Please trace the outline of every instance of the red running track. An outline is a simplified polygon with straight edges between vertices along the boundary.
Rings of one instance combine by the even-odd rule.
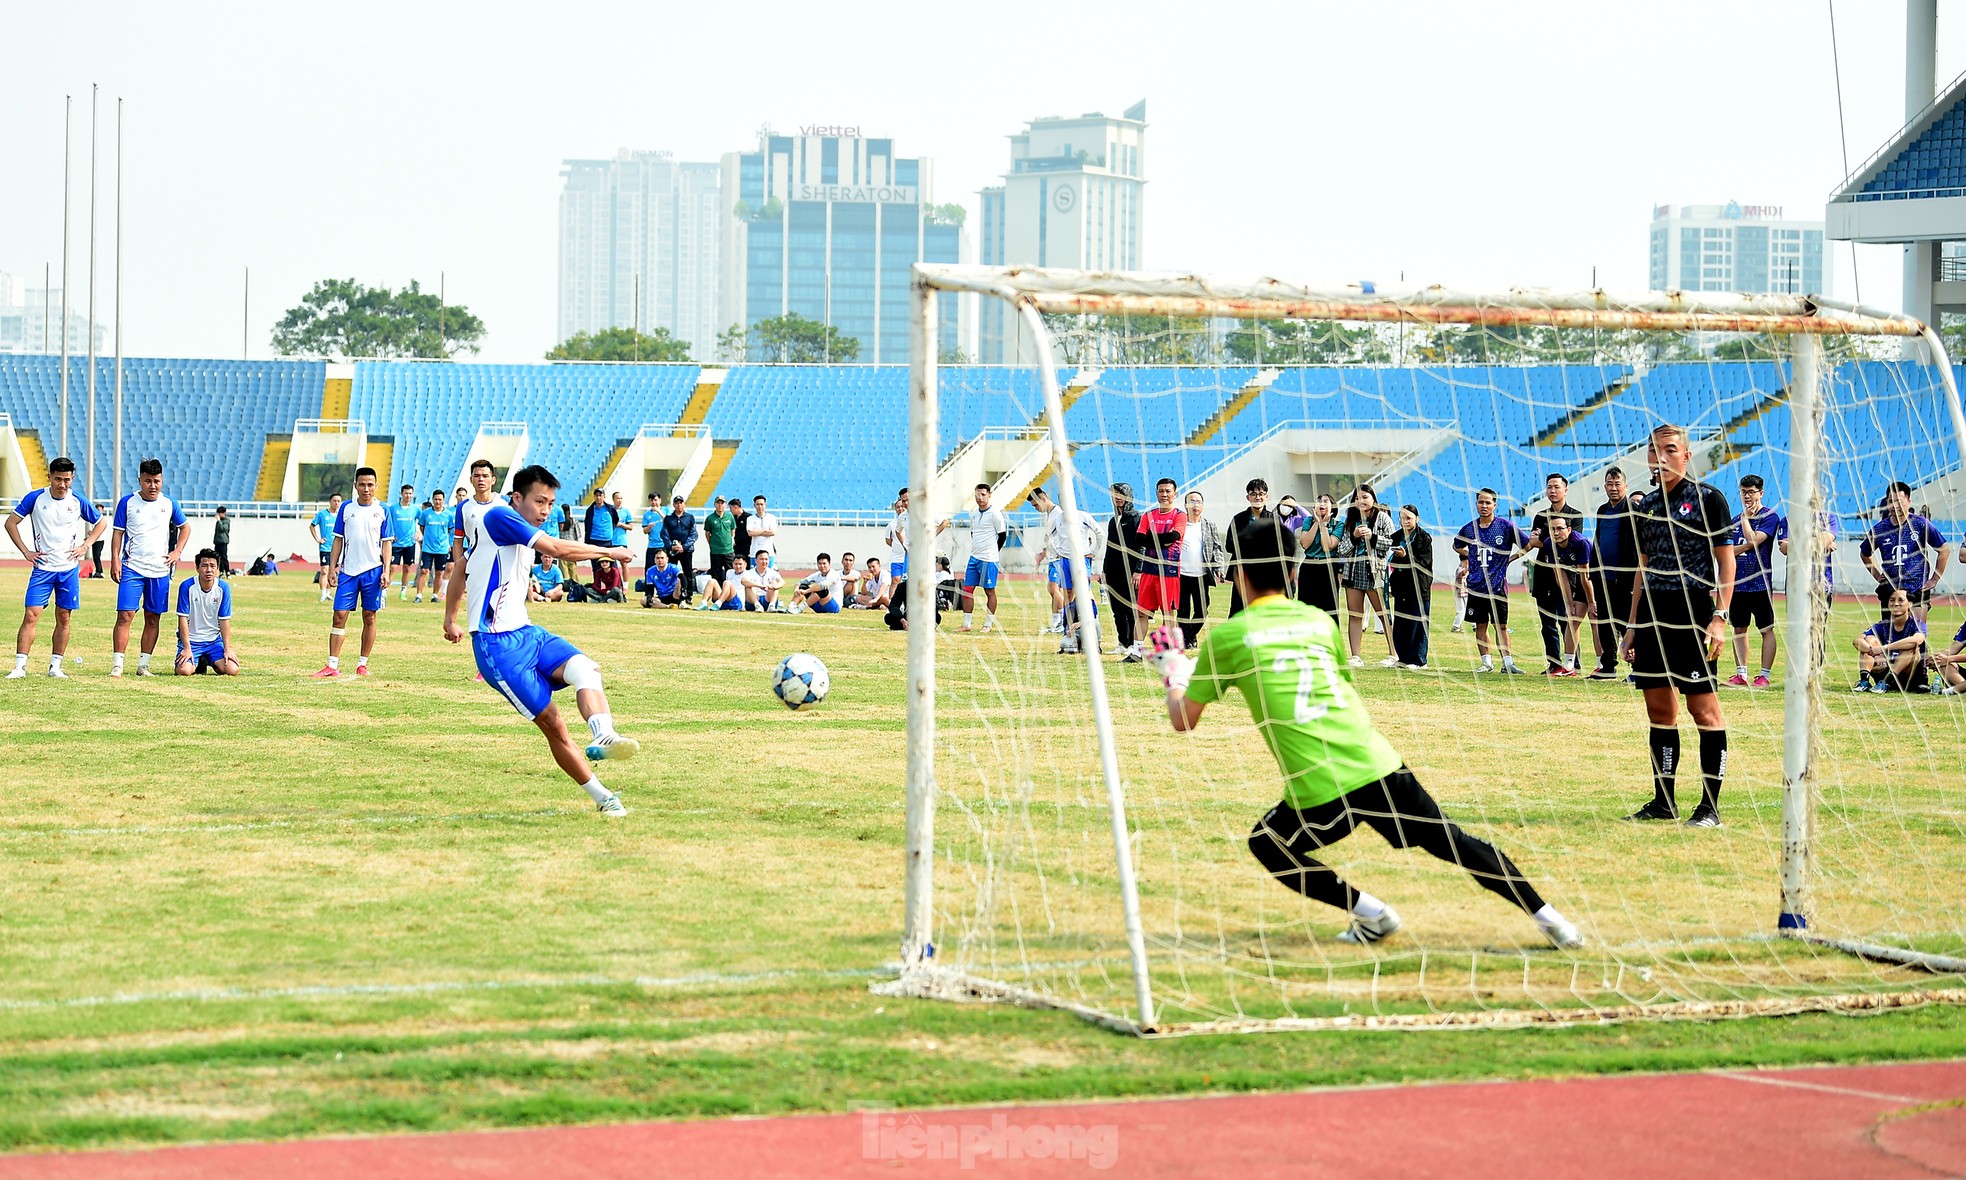
[[[1606,1177],[1778,1177],[1782,1180],[1966,1176],[1966,1061],[1942,1063],[1343,1089],[1169,1100],[646,1124],[0,1157],[0,1179],[157,1180],[301,1177],[335,1180],[558,1178],[597,1180],[655,1177],[957,1176],[1302,1177]]]

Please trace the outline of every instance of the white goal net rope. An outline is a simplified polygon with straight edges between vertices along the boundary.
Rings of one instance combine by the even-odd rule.
[[[900,993],[1023,1000],[1160,1032],[1358,1025],[1398,1027],[1853,1010],[1957,999],[1966,967],[1966,698],[1939,694],[1966,679],[1926,670],[1931,693],[1851,691],[1858,679],[1857,635],[1879,621],[1876,580],[1859,557],[1878,522],[1877,560],[1898,563],[1905,532],[1958,548],[1966,521],[1955,394],[1928,346],[1904,322],[1797,301],[1717,298],[1696,332],[1644,300],[1295,295],[1286,319],[1261,300],[1187,296],[1087,276],[1038,278],[1056,299],[1130,293],[1131,303],[1041,304],[1023,316],[1023,347],[1049,347],[1063,423],[1049,420],[1042,364],[941,392],[933,436],[917,431],[916,473],[936,470],[985,426],[1021,420],[984,466],[1013,535],[992,632],[910,635],[912,671],[933,660],[932,708],[916,719],[910,829],[919,840]],[[1322,606],[1335,599],[1341,636],[1356,617],[1362,666],[1346,668],[1371,715],[1450,819],[1512,856],[1534,887],[1582,928],[1583,950],[1559,951],[1534,924],[1461,870],[1364,828],[1318,854],[1343,879],[1398,907],[1405,928],[1374,946],[1344,943],[1345,915],[1273,880],[1250,853],[1252,825],[1282,794],[1282,778],[1241,697],[1226,693],[1196,731],[1171,731],[1159,676],[1118,657],[1139,592],[1108,578],[1095,584],[1100,655],[1062,654],[1045,570],[1034,563],[1045,533],[1024,499],[1033,485],[1095,517],[1093,572],[1113,569],[1105,542],[1123,484],[1137,512],[1155,508],[1157,482],[1227,535],[1253,478],[1266,481],[1269,510],[1302,511],[1319,528],[1318,496],[1338,519],[1364,484],[1419,527],[1395,532],[1405,554],[1430,539],[1430,573],[1372,564],[1364,611],[1347,612],[1350,570],[1303,566],[1297,596]],[[1474,519],[1479,489],[1524,535],[1548,508],[1547,477],[1562,475],[1595,548],[1608,471],[1619,468],[1633,493],[1650,490],[1644,445],[1654,425],[1685,427],[1694,445],[1692,474],[1742,512],[1742,479],[1759,478],[1767,510],[1786,523],[1768,565],[1777,649],[1771,685],[1751,686],[1764,666],[1758,623],[1738,660],[1731,642],[1718,659],[1718,677],[1745,665],[1749,687],[1722,687],[1730,750],[1714,831],[1622,820],[1653,796],[1642,697],[1618,653],[1616,680],[1540,676],[1548,667],[1542,618],[1556,618],[1556,658],[1586,673],[1609,662],[1593,619],[1572,640],[1558,617],[1523,584],[1550,575],[1519,558],[1508,563],[1506,635],[1490,635],[1497,672],[1485,672],[1455,587],[1457,533]],[[946,471],[931,514],[954,524],[938,543],[962,579],[973,504]],[[1966,617],[1953,569],[1930,593],[1927,652],[1950,653]],[[1701,796],[1699,737],[1683,707],[1682,817]],[[1603,552],[1594,599],[1637,564],[1632,552]],[[1229,610],[1230,589],[1205,575],[1206,634]],[[1880,505],[1889,487],[1909,486],[1913,520],[1899,527]],[[1796,664],[1790,611],[1806,613],[1812,649]],[[1801,347],[1813,350],[1814,393],[1798,397]],[[1536,323],[1550,309],[1579,308],[1572,323]],[[1630,599],[1601,603],[1600,614],[1622,619]],[[1019,445],[1053,448],[1039,470]],[[1524,675],[1500,671],[1503,640]],[[1832,319],[1852,331],[1795,332]]]

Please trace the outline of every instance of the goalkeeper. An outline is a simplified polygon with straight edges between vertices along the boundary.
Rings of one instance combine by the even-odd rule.
[[[1342,639],[1330,615],[1285,596],[1287,572],[1295,563],[1296,539],[1272,518],[1252,521],[1238,532],[1232,576],[1246,609],[1208,632],[1194,660],[1182,655],[1180,631],[1165,626],[1153,634],[1150,662],[1166,681],[1168,718],[1177,733],[1195,729],[1208,705],[1222,698],[1229,687],[1238,687],[1284,776],[1284,799],[1263,816],[1248,838],[1251,851],[1269,873],[1304,896],[1348,911],[1352,923],[1338,938],[1358,944],[1376,943],[1399,929],[1402,921],[1389,905],[1347,883],[1312,854],[1350,834],[1362,822],[1397,847],[1419,847],[1464,869],[1482,886],[1532,915],[1546,939],[1562,950],[1584,945],[1578,928],[1544,901],[1507,855],[1451,823],[1372,723],[1344,659]]]

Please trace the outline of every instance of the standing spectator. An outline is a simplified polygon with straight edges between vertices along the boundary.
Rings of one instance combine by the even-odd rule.
[[[1837,535],[1841,527],[1840,519],[1835,512],[1825,509],[1814,512],[1816,540],[1825,553],[1824,584],[1826,591],[1834,591],[1834,555],[1837,545]],[[1782,555],[1787,556],[1790,547],[1789,520],[1783,517],[1778,530],[1778,547]]]
[[[1007,538],[1007,522],[1001,510],[992,507],[990,484],[978,483],[973,492],[976,509],[970,520],[970,552],[962,581],[961,603],[963,616],[962,631],[971,631],[976,591],[981,589],[985,596],[987,612],[981,632],[988,634],[995,628],[998,603],[997,584],[1002,545]],[[822,555],[821,573],[826,573]]]
[[[1452,584],[1455,602],[1455,611],[1451,629],[1454,633],[1459,633],[1463,630],[1467,609],[1469,594],[1466,571],[1457,564]]]
[[[1376,615],[1384,616],[1385,606],[1381,591],[1387,559],[1398,527],[1392,513],[1377,502],[1375,490],[1367,483],[1357,484],[1345,514],[1338,554],[1342,564],[1341,583],[1347,591],[1347,630],[1352,668],[1365,666],[1361,650],[1365,607],[1369,600]],[[1388,656],[1380,665],[1384,667],[1395,667],[1400,660],[1393,653],[1388,636]]]
[[[712,513],[705,519],[703,527],[708,546],[708,561],[707,572],[713,583],[719,583],[729,568],[736,551],[736,519],[728,510],[728,500],[720,495],[715,498]]]
[[[1496,515],[1498,496],[1492,488],[1482,487],[1475,495],[1477,517],[1460,528],[1452,546],[1461,561],[1461,576],[1469,588],[1468,619],[1472,626],[1481,662],[1477,671],[1493,672],[1488,628],[1493,624],[1495,644],[1502,654],[1502,673],[1523,675],[1513,659],[1508,630],[1507,566],[1526,541],[1514,522]]]
[[[735,497],[730,497],[727,502],[734,524],[733,542],[735,555],[747,558],[747,567],[753,551],[749,530],[752,522],[750,515],[744,511],[741,501]]]
[[[776,565],[776,539],[779,529],[778,518],[767,510],[767,498],[758,494],[754,499],[748,527],[748,533],[754,565],[758,564],[756,560],[761,553],[770,559],[770,564]]]
[[[1135,630],[1137,603],[1137,580],[1142,567],[1141,554],[1138,550],[1140,522],[1131,485],[1125,482],[1111,484],[1110,490],[1113,512],[1107,523],[1102,570],[1110,611],[1113,616],[1117,643],[1125,660],[1137,659],[1139,644]],[[1053,563],[1047,563],[1047,581],[1054,610],[1053,629],[1063,632],[1065,600]]]
[[[1581,628],[1595,613],[1594,588],[1591,577],[1594,565],[1594,548],[1579,529],[1572,529],[1568,515],[1553,515],[1549,520],[1552,562],[1542,573],[1557,584],[1557,601],[1563,612],[1561,619],[1562,666],[1550,675],[1573,678],[1580,674]]]
[[[1342,529],[1333,497],[1326,492],[1316,497],[1311,512],[1297,536],[1303,559],[1298,571],[1297,596],[1299,600],[1333,615],[1335,619],[1339,612],[1339,595],[1341,567],[1337,555],[1342,539]]]
[[[884,541],[889,547],[888,571],[891,577],[897,579],[906,574],[908,557],[908,511],[909,489],[904,486],[897,494],[892,510],[894,514],[884,534]]]
[[[318,511],[313,517],[309,527],[319,549],[319,565],[316,576],[316,584],[320,586],[320,601],[327,602],[332,592],[328,582],[327,575],[333,544],[332,532],[341,507],[342,497],[338,492],[330,496],[326,507]]]
[[[625,548],[629,533],[634,521],[630,511],[626,508],[624,493],[617,491],[613,493],[610,505],[614,511],[615,544]]]
[[[1186,516],[1175,504],[1176,484],[1171,478],[1160,478],[1155,485],[1156,506],[1143,514],[1137,527],[1143,560],[1137,591],[1135,636],[1146,635],[1152,628],[1154,614],[1159,611],[1166,621],[1178,621],[1180,605],[1179,556]],[[1139,662],[1143,657],[1137,645],[1126,650],[1123,658],[1130,662]]]
[[[1208,588],[1222,577],[1224,557],[1221,535],[1217,526],[1203,515],[1204,501],[1202,493],[1190,491],[1184,499],[1185,518],[1178,560],[1180,625],[1186,650],[1198,648],[1200,633],[1209,614]]]
[[[1589,678],[1595,680],[1617,680],[1618,654],[1622,646],[1624,618],[1633,593],[1638,549],[1626,479],[1620,468],[1613,466],[1605,472],[1602,483],[1607,500],[1597,508],[1594,546],[1597,552],[1592,572],[1596,624],[1593,631],[1598,663]]]
[[[662,538],[663,515],[659,495],[653,492],[648,494],[646,505],[641,514],[639,523],[644,535],[644,558],[645,570],[652,570],[654,565],[654,554],[665,547]]]
[[[102,535],[97,535],[91,543],[91,551],[92,571],[88,576],[93,579],[102,579],[106,577],[104,570],[104,553],[105,541]],[[96,502],[92,505],[100,519],[109,519],[110,515],[109,507],[101,502]]]
[[[1551,473],[1546,480],[1547,507],[1532,518],[1527,544],[1535,551],[1530,576],[1532,599],[1536,604],[1546,663],[1544,675],[1555,675],[1562,667],[1562,635],[1568,620],[1568,602],[1563,595],[1564,580],[1556,575],[1549,520],[1559,515],[1569,520],[1572,531],[1583,530],[1583,513],[1567,503],[1568,478],[1560,473]]]
[[[1950,558],[1950,547],[1943,535],[1926,517],[1911,513],[1909,485],[1899,480],[1890,484],[1882,503],[1882,513],[1859,547],[1864,565],[1877,580],[1877,596],[1881,611],[1885,610],[1892,589],[1906,590],[1913,614],[1921,622],[1926,621],[1931,591],[1942,578]],[[1936,550],[1936,561],[1928,571],[1926,549]],[[1876,556],[1884,558],[1881,567]]]
[[[608,503],[604,489],[596,487],[584,517],[585,533],[589,544],[601,548],[613,548],[620,544],[619,520],[614,507]],[[594,558],[589,565],[596,581],[600,578],[600,558]]]
[[[231,519],[225,506],[220,505],[216,508],[213,530],[213,548],[219,561],[219,576],[229,578],[233,571],[229,564],[229,547],[231,527]]]
[[[1776,623],[1772,597],[1772,568],[1776,539],[1783,525],[1780,515],[1763,504],[1763,479],[1750,473],[1739,480],[1742,510],[1736,518],[1731,539],[1735,547],[1735,587],[1730,610],[1734,630],[1733,643],[1737,671],[1726,683],[1735,687],[1769,687],[1777,651]],[[1747,630],[1751,624],[1760,632],[1760,670],[1749,679]]]
[[[1252,478],[1246,485],[1245,497],[1247,506],[1232,516],[1230,528],[1226,537],[1227,555],[1231,569],[1239,558],[1236,549],[1237,539],[1244,527],[1253,520],[1260,520],[1273,515],[1267,505],[1269,488],[1266,481],[1260,478]],[[1245,607],[1240,596],[1240,584],[1232,579],[1229,615],[1234,618]],[[1294,582],[1286,570],[1286,587]]]
[[[413,485],[406,484],[399,487],[399,500],[388,509],[391,518],[392,544],[388,574],[400,570],[398,577],[399,601],[407,601],[410,593],[410,584],[416,570],[418,549],[418,519],[421,509],[415,502]],[[386,595],[387,580],[385,576],[384,590]]]
[[[1092,556],[1100,541],[1099,526],[1089,513],[1079,511],[1074,521],[1061,505],[1055,504],[1042,486],[1030,492],[1029,503],[1046,518],[1046,544],[1039,558],[1048,560],[1066,597],[1064,635],[1058,654],[1077,654],[1081,651],[1080,634],[1082,623],[1089,638],[1084,650],[1089,654],[1099,651],[1096,599],[1092,592],[1097,575],[1093,574]],[[1095,617],[1089,620],[1081,620],[1075,592],[1083,578]],[[1075,563],[1070,554],[1070,540],[1075,534],[1081,550],[1082,560]]]
[[[1399,510],[1399,531],[1389,555],[1389,566],[1393,619],[1391,643],[1399,667],[1420,670],[1427,665],[1429,656],[1430,606],[1434,575],[1433,538],[1421,525],[1417,507],[1408,503]]]
[[[668,553],[671,564],[679,568],[684,602],[686,606],[693,596],[695,585],[694,554],[697,542],[698,524],[694,515],[686,511],[684,496],[672,496],[671,512],[660,520],[660,536],[663,549]]]
[[[446,570],[449,564],[454,538],[454,510],[446,510],[445,493],[439,490],[432,492],[429,504],[417,512],[417,525],[420,538],[419,567],[414,580],[414,601],[419,604],[423,601],[424,575],[429,574],[431,602],[435,603],[440,600]]]
[[[1853,692],[1882,694],[1894,690],[1902,692],[1927,692],[1926,623],[1914,616],[1908,591],[1901,587],[1894,587],[1886,600],[1887,617],[1868,628],[1855,639],[1855,646],[1859,655],[1860,675]]]
[[[1636,497],[1632,508],[1639,545],[1639,573],[1624,649],[1644,698],[1650,732],[1648,741],[1656,798],[1626,818],[1638,821],[1676,821],[1675,781],[1680,759],[1676,693],[1682,696],[1699,732],[1702,800],[1685,825],[1696,829],[1722,826],[1716,803],[1724,781],[1728,737],[1715,682],[1714,662],[1725,640],[1733,582],[1734,551],[1730,542],[1732,513],[1723,492],[1686,475],[1692,451],[1684,428],[1662,424],[1649,435],[1647,462],[1659,481],[1653,490]]]

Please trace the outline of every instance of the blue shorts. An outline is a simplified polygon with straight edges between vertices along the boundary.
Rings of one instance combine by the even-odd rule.
[[[841,608],[839,601],[829,594],[826,598],[812,604],[809,609],[815,613],[836,614],[840,612]]]
[[[997,584],[999,567],[997,562],[972,557],[968,560],[962,584],[969,588],[980,587],[993,590]]]
[[[221,638],[205,642],[193,642],[188,649],[180,645],[178,658],[181,662],[187,659],[193,662],[194,671],[201,672],[208,666],[216,670],[226,655],[225,643]]]
[[[360,607],[365,613],[380,610],[383,605],[386,587],[386,571],[380,566],[359,574],[340,574],[337,578],[334,596],[333,611],[347,611],[355,608],[359,599]]]
[[[484,680],[503,695],[526,720],[532,721],[552,703],[552,695],[560,686],[551,681],[551,674],[580,652],[572,643],[534,624],[508,632],[473,632],[472,643],[476,665]]]
[[[727,600],[721,605],[720,609],[740,611],[747,609],[746,605],[741,597],[734,597]]]
[[[169,575],[150,577],[131,572],[126,566],[118,586],[117,611],[134,611],[140,609],[149,614],[160,615],[167,613],[171,580]]]
[[[899,562],[889,562],[889,570],[891,577],[897,581],[906,575],[907,571],[907,560]]]
[[[59,610],[76,610],[80,605],[79,584],[79,569],[74,568],[64,571],[50,571],[36,567],[31,571],[26,590],[25,605],[30,608],[47,606],[51,599]]]
[[[1068,591],[1074,588],[1074,581],[1070,572],[1069,560],[1064,558],[1055,558],[1048,563],[1047,581],[1056,584]],[[1087,557],[1082,560],[1089,577],[1091,571],[1091,558]]]

